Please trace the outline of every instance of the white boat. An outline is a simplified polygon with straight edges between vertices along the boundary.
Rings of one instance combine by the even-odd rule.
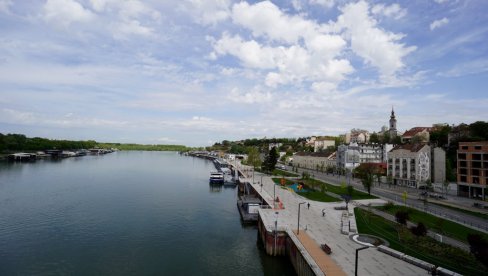
[[[221,184],[225,183],[224,182],[224,174],[221,172],[211,172],[210,175],[210,180],[209,178],[210,183]]]

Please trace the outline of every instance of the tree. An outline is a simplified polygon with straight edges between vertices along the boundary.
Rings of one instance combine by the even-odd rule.
[[[408,218],[409,220],[409,215],[407,211],[403,210],[400,210],[395,213],[395,217],[397,222],[403,225],[406,225],[407,223]]]
[[[370,137],[370,142],[373,143],[380,143],[380,140],[378,134],[375,132],[373,132]]]
[[[425,236],[427,233],[427,229],[425,225],[421,222],[419,222],[417,226],[414,226],[410,229],[412,233],[416,236]]]
[[[356,172],[362,183],[364,187],[368,192],[369,195],[373,184],[375,176],[378,172],[377,166],[373,165],[375,164],[370,164],[366,163],[365,164],[361,164],[356,170]]]
[[[266,156],[264,163],[262,165],[263,170],[268,172],[272,172],[275,168],[279,155],[276,149],[276,147],[273,147]]]
[[[347,193],[351,198],[353,195],[354,191],[354,187],[352,185],[348,185],[347,188]]]
[[[470,250],[473,255],[482,263],[487,267],[488,267],[488,241],[485,240],[481,235],[477,234],[468,234],[467,239],[470,246]]]
[[[477,122],[470,124],[469,127],[471,138],[478,141],[487,140],[488,140],[488,122],[481,121],[477,121]]]
[[[250,147],[248,151],[248,158],[247,160],[248,164],[249,164],[255,168],[259,167],[260,166],[262,162],[261,163],[260,155],[259,151],[257,147]]]

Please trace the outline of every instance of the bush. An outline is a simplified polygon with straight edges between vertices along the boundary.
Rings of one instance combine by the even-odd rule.
[[[485,240],[482,236],[475,234],[469,234],[467,237],[470,246],[470,250],[471,252],[476,258],[478,260],[482,263],[488,268],[488,241]]]
[[[389,201],[383,206],[384,210],[389,210],[393,208],[394,208],[395,204],[393,202]]]
[[[417,226],[415,226],[410,229],[413,234],[418,237],[421,236],[425,236],[427,233],[427,229],[425,225],[421,222],[419,222]]]
[[[403,210],[400,210],[395,213],[395,217],[397,222],[403,225],[406,225],[409,218],[409,216],[408,212]]]

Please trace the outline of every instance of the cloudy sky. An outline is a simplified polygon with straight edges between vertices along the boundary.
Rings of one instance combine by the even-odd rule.
[[[403,131],[414,126],[429,126],[434,123],[458,124],[488,119],[488,0],[365,1],[329,0],[234,1],[230,0],[187,0],[173,1],[151,0],[0,0],[0,132],[63,139],[94,139],[99,141],[197,145],[208,145],[224,139],[233,140],[257,137],[298,137],[314,135],[336,135],[357,127],[376,132],[387,123],[393,105],[396,111],[399,130]]]

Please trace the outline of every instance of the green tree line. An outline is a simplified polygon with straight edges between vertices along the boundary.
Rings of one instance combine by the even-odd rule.
[[[93,140],[79,141],[63,140],[59,140],[36,137],[30,138],[22,134],[4,134],[0,133],[0,151],[5,153],[19,151],[38,151],[55,149],[64,150],[71,150],[95,148],[117,148],[121,150],[134,150],[157,151],[186,151],[191,149],[181,145],[149,145],[133,144],[111,143],[99,143]]]

